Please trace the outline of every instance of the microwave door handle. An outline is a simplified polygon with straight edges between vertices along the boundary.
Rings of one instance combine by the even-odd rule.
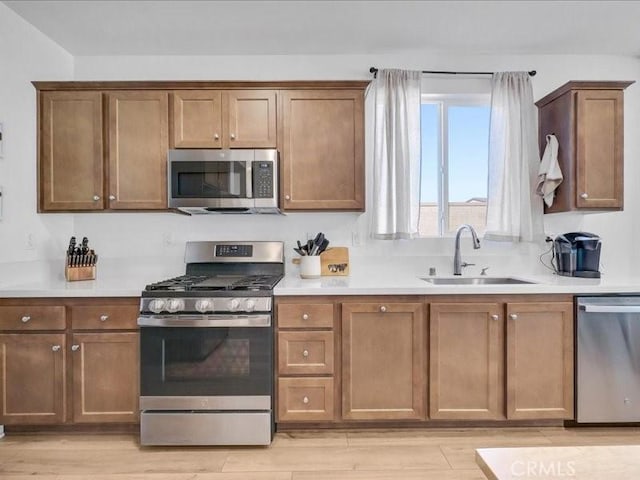
[[[246,194],[247,198],[253,198],[253,184],[252,165],[252,161],[248,160],[250,161],[246,161],[246,170],[245,168],[246,176]]]

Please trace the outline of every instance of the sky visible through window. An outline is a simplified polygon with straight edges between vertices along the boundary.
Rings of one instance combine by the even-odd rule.
[[[487,198],[487,168],[490,107],[486,105],[466,105],[462,106],[450,105],[448,110],[449,186],[449,202],[465,202],[473,198]],[[438,150],[440,113],[438,104],[424,102],[421,113],[421,135],[422,139],[421,166],[421,202],[438,202]]]

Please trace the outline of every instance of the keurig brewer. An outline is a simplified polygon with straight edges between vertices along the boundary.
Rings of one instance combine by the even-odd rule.
[[[562,234],[556,237],[553,244],[556,268],[558,275],[589,278],[600,278],[599,264],[600,260],[601,242],[600,237],[594,234],[586,232],[573,232]]]

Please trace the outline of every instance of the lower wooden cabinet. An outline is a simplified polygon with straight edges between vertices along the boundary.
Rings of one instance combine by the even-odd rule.
[[[573,303],[567,302],[557,303],[507,303],[506,331],[507,345],[506,355],[507,377],[507,419],[570,419],[574,417],[574,368]]]
[[[277,415],[279,421],[315,422],[322,421],[332,421],[334,417],[334,381],[332,377],[305,377],[291,378],[285,377],[278,380],[278,404]]]
[[[55,425],[81,423],[135,423],[138,419],[139,375],[139,337],[136,325],[138,298],[116,299],[0,299],[0,335],[0,425]]]
[[[430,311],[430,417],[434,419],[504,419],[504,322],[501,303],[431,303]]]
[[[73,335],[73,342],[71,346],[73,370],[73,422],[78,423],[126,423],[138,421],[139,416],[138,402],[139,394],[139,377],[138,373],[139,355],[139,334],[132,332],[126,333],[82,333]]]
[[[347,420],[390,420],[425,419],[425,322],[423,305],[419,303],[377,303],[343,303],[342,308],[342,419]]]
[[[0,418],[0,424],[10,425],[23,424],[55,424],[64,422],[66,412],[65,381],[66,377],[65,358],[65,333],[53,333],[51,334],[0,334],[0,400],[2,407]]]

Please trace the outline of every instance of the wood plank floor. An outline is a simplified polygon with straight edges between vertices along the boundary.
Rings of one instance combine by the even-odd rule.
[[[62,435],[56,434],[26,435],[10,434],[0,441],[0,479],[5,480],[143,480],[419,480],[485,480],[475,461],[475,449],[493,447],[573,445],[627,445],[640,444],[640,428],[585,428],[567,429],[555,428],[448,429],[337,431],[278,433],[271,447],[210,448],[206,447],[140,447],[135,435]]]

